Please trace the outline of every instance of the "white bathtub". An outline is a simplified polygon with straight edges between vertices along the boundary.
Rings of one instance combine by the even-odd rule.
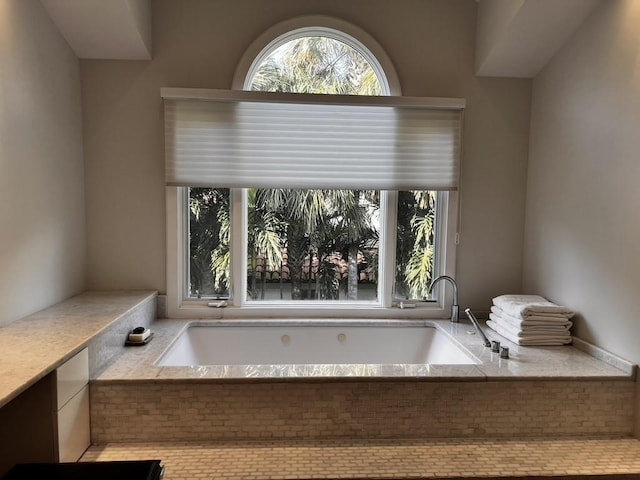
[[[252,323],[243,325],[193,324],[184,329],[155,363],[159,366],[269,365],[405,364],[457,365],[478,363],[445,333],[433,324],[421,325],[333,325],[329,324],[261,325]]]

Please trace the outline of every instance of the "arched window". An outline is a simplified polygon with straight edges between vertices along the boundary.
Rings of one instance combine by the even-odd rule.
[[[396,73],[384,50],[368,35],[347,23],[325,17],[313,17],[312,26],[299,26],[309,18],[284,22],[267,31],[247,50],[236,71],[234,86],[252,95],[212,90],[201,103],[177,100],[167,111],[172,139],[170,148],[184,153],[185,164],[190,180],[181,180],[181,173],[172,176],[171,185],[186,185],[177,192],[178,208],[189,215],[176,223],[185,225],[182,258],[188,257],[188,265],[176,261],[175,270],[187,274],[175,283],[181,293],[179,303],[204,300],[214,305],[281,307],[309,307],[309,314],[331,316],[330,307],[358,306],[360,312],[372,315],[362,307],[391,308],[398,301],[426,302],[429,298],[428,285],[437,273],[451,273],[444,254],[452,235],[444,235],[444,227],[451,224],[447,191],[458,166],[448,170],[449,181],[434,178],[423,184],[437,187],[415,191],[414,170],[422,178],[426,164],[438,165],[434,171],[441,172],[443,148],[455,156],[459,134],[459,102],[435,98],[435,109],[422,108],[434,99],[392,99],[392,103],[366,99],[400,94]],[[364,96],[366,101],[353,103],[347,97]],[[210,99],[221,102],[212,108]],[[257,97],[253,92],[270,92]]]
[[[298,17],[281,22],[273,26],[257,38],[249,47],[238,64],[233,81],[233,88],[239,90],[254,90],[255,78],[258,70],[264,66],[277,50],[295,45],[299,41],[306,42],[310,39],[321,39],[328,46],[334,46],[344,51],[350,50],[367,63],[375,76],[380,87],[379,95],[393,95],[398,96],[402,94],[399,80],[394,66],[383,47],[370,35],[362,29],[348,22],[332,17],[320,15],[311,15]],[[306,93],[322,93],[310,91]]]
[[[379,65],[368,51],[363,51],[361,46],[348,43],[344,35],[339,35],[335,32],[327,29],[322,31],[302,29],[294,35],[286,35],[284,39],[280,39],[269,49],[257,58],[247,76],[244,89],[256,91],[345,95],[389,95],[387,80]]]

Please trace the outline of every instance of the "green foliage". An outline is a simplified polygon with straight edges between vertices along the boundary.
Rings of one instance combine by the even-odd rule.
[[[230,225],[229,212],[229,189],[190,188],[189,201],[190,285],[190,295],[199,297],[203,295],[208,296],[220,295],[224,296],[228,294]]]
[[[433,274],[434,244],[436,200],[436,192],[430,191],[404,191],[399,193],[398,208],[398,230],[396,250],[396,292],[398,296],[411,299],[425,299],[428,295],[428,290]]]
[[[249,194],[255,200],[253,209],[250,210],[249,219],[255,218],[256,225],[249,223],[249,231],[261,229],[264,222],[256,220],[267,214],[274,219],[273,224],[280,226],[272,232],[281,235],[279,244],[274,240],[273,245],[279,245],[287,250],[287,263],[292,289],[292,299],[302,299],[303,270],[312,260],[317,260],[316,297],[337,298],[338,281],[336,275],[336,261],[330,261],[329,257],[338,258],[342,251],[342,258],[348,258],[349,254],[375,243],[378,235],[377,230],[371,223],[370,210],[373,206],[365,199],[375,197],[378,193],[367,191],[329,190],[315,189],[299,190],[293,189],[258,189]],[[259,255],[267,255],[262,248],[250,243],[251,250],[256,247]],[[349,278],[352,288],[357,288],[357,275]]]
[[[286,224],[282,222],[277,213],[266,209],[266,205],[257,202],[257,197],[260,201],[262,196],[257,196],[257,189],[249,189],[248,194],[248,242],[250,255],[256,257],[261,254],[264,258],[266,263],[265,268],[272,269],[277,268],[283,260],[282,249],[283,251],[282,235],[286,228]]]
[[[286,43],[274,51],[256,71],[251,90],[278,92],[355,95],[381,95],[381,90],[379,80],[367,60],[357,51],[345,43],[326,37],[303,37]]]

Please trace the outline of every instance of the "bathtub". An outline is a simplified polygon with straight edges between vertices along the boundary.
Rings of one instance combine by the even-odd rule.
[[[284,441],[393,441],[452,438],[593,437],[633,437],[635,381],[635,366],[629,364],[624,372],[571,346],[545,347],[524,347],[509,343],[490,330],[486,331],[491,340],[503,340],[510,348],[510,359],[503,359],[486,347],[468,322],[453,323],[448,320],[361,320],[368,325],[360,327],[357,320],[332,324],[330,319],[296,320],[225,320],[159,319],[151,324],[155,338],[144,347],[129,347],[91,381],[91,432],[93,444],[132,442],[203,442]],[[278,351],[296,352],[303,358],[277,357]],[[397,364],[378,362],[447,362],[443,364]],[[226,357],[200,357],[203,343],[206,351]],[[337,363],[308,364],[312,361]],[[299,366],[285,362],[304,362]],[[341,364],[337,362],[372,362]]]
[[[446,333],[433,324],[398,323],[326,323],[309,321],[292,324],[267,324],[263,321],[240,324],[207,324],[193,323],[184,328],[155,363],[159,367],[238,365],[398,365],[471,365],[479,363],[476,359]]]

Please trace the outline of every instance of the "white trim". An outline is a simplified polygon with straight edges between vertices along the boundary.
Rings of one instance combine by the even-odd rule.
[[[233,305],[245,307],[247,299],[247,280],[246,276],[247,268],[247,228],[248,216],[247,189],[230,189],[231,201],[231,209],[230,216],[232,228],[232,232],[230,245],[231,253],[231,266],[232,270],[230,282],[230,300]]]
[[[380,232],[379,248],[378,275],[378,293],[382,308],[390,308],[393,304],[393,293],[395,277],[395,259],[397,228],[397,207],[398,195],[397,191],[381,191],[380,196],[380,215],[383,225]]]
[[[253,78],[253,72],[256,64],[262,61],[266,55],[278,46],[290,40],[304,36],[327,36],[343,42],[357,49],[370,63],[378,75],[383,81],[383,92],[387,95],[401,95],[401,88],[399,79],[393,63],[381,45],[370,35],[358,26],[337,18],[321,15],[307,15],[285,20],[273,26],[256,38],[244,53],[236,69],[232,84],[232,88],[236,90],[244,90]]]
[[[167,287],[167,302],[166,309],[168,318],[187,318],[202,315],[208,318],[222,318],[221,313],[211,309],[206,310],[206,301],[187,299],[188,257],[188,246],[186,246],[188,217],[187,211],[186,188],[169,186],[165,188],[166,206],[167,232],[166,238],[167,246],[166,265]]]
[[[172,318],[240,318],[244,317],[253,318],[276,315],[286,317],[330,317],[336,315],[352,318],[392,318],[399,315],[393,305],[392,293],[395,256],[396,213],[397,207],[397,193],[381,191],[381,217],[386,218],[385,227],[381,232],[381,248],[379,253],[384,263],[380,265],[377,301],[356,301],[347,303],[335,301],[310,302],[300,301],[293,304],[289,301],[277,302],[247,301],[246,294],[246,230],[244,226],[246,222],[247,210],[245,189],[231,189],[230,196],[232,224],[231,243],[232,269],[230,283],[230,298],[226,309],[207,307],[211,299],[194,299],[188,297],[188,248],[186,244],[188,226],[187,195],[188,187],[166,187],[167,237],[167,317]],[[434,318],[441,318],[440,312],[431,311],[427,316]],[[426,312],[424,308],[419,308],[421,315],[414,315],[423,318]],[[435,305],[431,304],[428,309],[433,310]],[[407,317],[405,310],[401,317]],[[239,257],[241,261],[233,261]]]
[[[450,191],[448,192],[438,192],[436,216],[436,224],[435,253],[433,278],[442,275],[446,275],[456,279],[455,271],[457,245],[456,240],[458,228],[458,202],[459,196],[457,191]],[[434,287],[434,294],[438,307],[449,316],[450,309],[453,302],[453,293],[451,288],[443,288],[444,283],[442,281]]]
[[[319,304],[307,305],[303,303],[289,306],[283,305],[254,306],[240,307],[230,306],[223,308],[207,307],[205,302],[185,302],[177,313],[168,318],[207,319],[335,319],[394,319],[403,320],[448,319],[450,314],[450,304],[444,309],[440,308],[435,302],[420,304],[414,308],[407,308],[401,309],[395,306],[391,308],[374,307],[363,305],[327,305]]]
[[[182,299],[182,284],[184,280],[180,272],[180,257],[183,250],[181,237],[182,231],[178,227],[179,220],[181,216],[178,211],[179,207],[178,193],[181,189],[177,187],[165,187],[166,229],[166,295],[167,293],[166,308],[167,316],[172,317],[177,316],[180,310]]]
[[[337,105],[387,106],[391,107],[444,109],[453,110],[462,110],[466,108],[466,100],[462,98],[436,97],[388,96],[342,95],[334,95],[295,93],[244,91],[216,89],[181,88],[163,87],[160,94],[164,100],[191,100],[225,102],[240,102],[244,101],[259,102],[309,104]]]
[[[190,299],[185,295],[186,289],[188,258],[185,253],[187,211],[185,207],[187,187],[166,187],[167,221],[167,317],[172,318],[286,318],[394,318],[403,319],[448,318],[453,293],[447,288],[438,288],[435,293],[436,301],[423,302],[411,300],[417,308],[398,309],[392,297],[394,276],[397,197],[397,192],[381,192],[381,214],[387,219],[381,233],[380,265],[377,301],[340,302],[336,301],[281,301],[246,301],[246,233],[244,227],[246,216],[246,197],[242,189],[231,190],[232,240],[232,269],[228,306],[224,308],[207,307],[211,299]],[[434,275],[446,275],[455,276],[455,235],[457,220],[457,192],[438,192],[436,256],[434,260]],[[240,217],[243,221],[238,222],[236,217]],[[241,261],[233,261],[239,257]]]

